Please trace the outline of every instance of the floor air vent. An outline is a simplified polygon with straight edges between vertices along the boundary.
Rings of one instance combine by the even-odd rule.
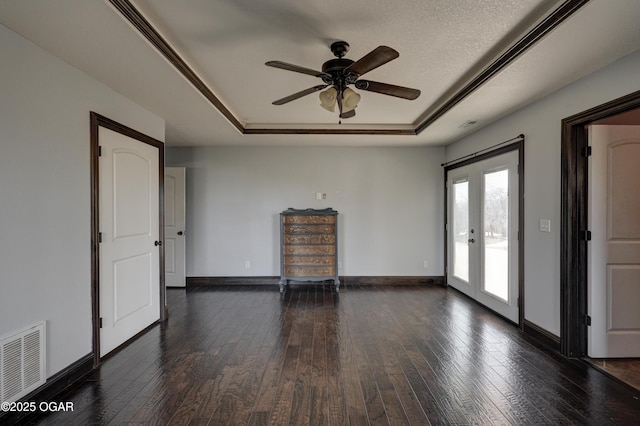
[[[0,339],[0,401],[15,401],[45,383],[45,323],[43,322],[13,333]]]

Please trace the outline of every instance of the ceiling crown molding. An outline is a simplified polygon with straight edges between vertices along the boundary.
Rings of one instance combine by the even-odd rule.
[[[160,54],[174,66],[219,112],[238,130],[244,134],[244,126],[219,99],[213,92],[198,76],[193,70],[138,10],[132,4],[129,0],[109,0],[113,7],[150,43],[158,50]]]
[[[254,127],[243,124],[223,103],[204,82],[129,0],[108,0],[118,13],[136,29],[168,61],[242,134],[330,134],[353,135],[415,135],[419,134],[505,68],[540,40],[560,25],[590,0],[567,0],[559,6],[507,49],[502,54],[466,83],[433,112],[413,124],[412,129],[336,128],[298,128]]]

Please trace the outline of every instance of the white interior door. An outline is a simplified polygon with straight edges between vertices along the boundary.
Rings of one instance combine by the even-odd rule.
[[[589,127],[589,139],[592,151],[589,163],[589,226],[592,236],[588,251],[588,300],[591,325],[588,329],[588,355],[593,358],[640,357],[640,186],[640,126],[613,126],[595,125]]]
[[[515,322],[519,322],[518,296],[518,201],[519,197],[518,168],[518,151],[514,151],[447,171],[448,203],[448,220],[447,229],[449,250],[448,255],[447,280],[448,284],[473,298],[503,316]]]
[[[165,285],[168,287],[186,287],[185,250],[186,243],[185,238],[185,195],[186,169],[183,167],[166,167],[164,184],[165,192]]]
[[[99,230],[101,237],[99,248],[99,308],[101,321],[100,338],[100,357],[105,355],[160,318],[159,259],[159,208],[159,155],[158,148],[105,128],[99,126],[99,143],[101,147],[101,155],[99,159]]]

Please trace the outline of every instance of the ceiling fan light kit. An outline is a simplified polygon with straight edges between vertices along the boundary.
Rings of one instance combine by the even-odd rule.
[[[390,47],[384,46],[379,46],[357,61],[344,58],[349,49],[349,44],[344,41],[338,41],[331,44],[331,50],[336,58],[326,61],[322,66],[322,72],[279,61],[268,61],[264,65],[314,76],[322,79],[324,85],[317,85],[313,87],[293,94],[273,102],[274,105],[282,105],[317,91],[323,90],[319,95],[321,107],[331,112],[335,112],[335,106],[337,103],[340,118],[349,118],[355,116],[355,110],[362,96],[347,86],[352,85],[359,89],[409,100],[415,100],[420,94],[420,90],[378,82],[359,79],[362,75],[398,57],[399,53]]]
[[[343,92],[342,109],[343,113],[353,110],[357,107],[359,102],[362,96],[351,89],[347,87]]]
[[[325,109],[331,112],[335,112],[335,106],[338,100],[338,91],[333,85],[319,94],[320,101],[320,105]],[[353,110],[357,107],[361,97],[358,93],[347,87],[342,91],[342,114],[347,113]]]
[[[327,89],[319,94],[320,102],[322,107],[327,110],[331,112],[335,112],[335,105],[337,101],[337,92],[336,88],[332,86]]]

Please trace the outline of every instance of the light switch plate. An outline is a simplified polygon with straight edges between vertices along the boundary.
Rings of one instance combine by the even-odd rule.
[[[540,221],[539,228],[541,232],[551,232],[551,223],[549,219],[541,219]]]

